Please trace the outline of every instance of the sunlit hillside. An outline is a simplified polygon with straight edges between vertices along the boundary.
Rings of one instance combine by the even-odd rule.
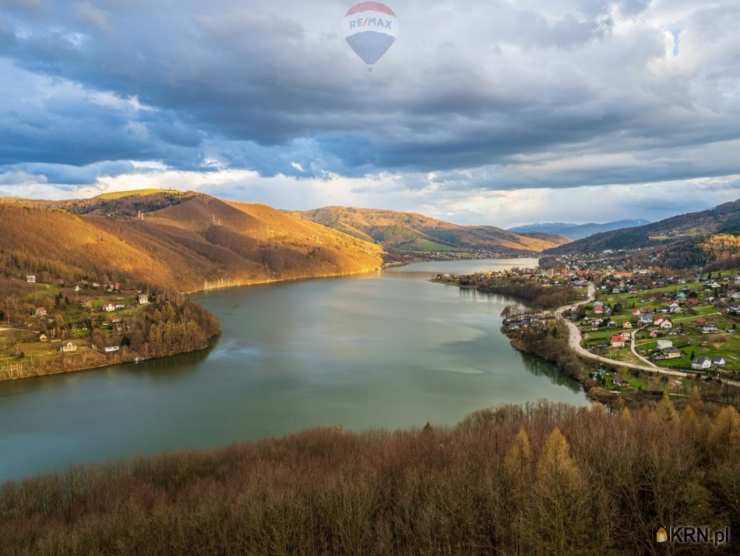
[[[543,234],[529,235],[515,233],[491,226],[463,226],[430,218],[419,214],[383,210],[363,209],[340,207],[328,207],[320,209],[298,213],[305,218],[365,240],[377,242],[388,250],[425,252],[436,251],[457,251],[486,252],[490,254],[513,255],[537,253],[566,243],[568,239],[557,236],[548,236]]]
[[[381,250],[378,246],[264,206],[225,202],[203,194],[166,192],[156,193],[146,191],[144,195],[116,195],[84,201],[40,204],[15,200],[0,202],[0,251],[30,259],[30,265],[63,264],[68,271],[83,274],[107,275],[120,273],[142,282],[153,283],[182,291],[191,291],[223,286],[258,283],[268,281],[351,274],[376,270],[382,265]]]

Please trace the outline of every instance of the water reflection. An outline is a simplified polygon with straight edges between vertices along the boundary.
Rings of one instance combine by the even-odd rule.
[[[84,462],[99,462],[176,450],[209,448],[326,425],[340,425],[350,430],[422,426],[427,422],[452,425],[477,409],[542,399],[585,405],[585,395],[544,362],[520,356],[500,330],[505,298],[460,291],[429,282],[429,273],[454,271],[449,262],[440,269],[427,264],[418,275],[418,269],[345,279],[310,281],[212,292],[197,299],[221,319],[223,335],[210,351],[115,368],[12,383],[0,383],[0,479],[19,478]],[[500,267],[501,261],[474,261],[477,266]]]

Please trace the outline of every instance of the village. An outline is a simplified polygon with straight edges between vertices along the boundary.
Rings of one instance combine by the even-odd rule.
[[[3,303],[0,307],[0,379],[26,375],[33,369],[44,369],[52,365],[62,370],[72,367],[100,366],[117,361],[125,350],[131,346],[133,337],[138,333],[136,329],[145,311],[157,298],[148,291],[122,287],[118,282],[101,283],[82,280],[69,284],[47,277],[45,281],[35,274],[28,274],[24,277],[2,276]]]
[[[668,387],[674,392],[688,394],[687,389],[699,383],[703,389],[724,384],[737,384],[740,380],[740,339],[737,334],[737,326],[740,321],[740,274],[735,270],[709,272],[687,271],[670,271],[643,265],[596,263],[598,256],[580,257],[568,256],[536,269],[517,269],[466,276],[437,275],[435,281],[486,291],[499,291],[497,285],[506,287],[502,291],[540,292],[537,297],[515,296],[529,308],[511,306],[504,312],[503,330],[521,351],[543,352],[542,337],[548,335],[568,336],[566,321],[572,322],[580,336],[580,358],[584,371],[570,373],[588,386],[596,385],[611,393],[644,392],[659,392]],[[544,291],[570,289],[577,302],[539,307],[527,302],[531,299],[542,300]],[[564,342],[559,351],[570,351]]]
[[[736,334],[740,313],[740,277],[733,271],[688,275],[662,275],[641,274],[637,280],[627,272],[604,276],[598,284],[596,301],[580,308],[573,316],[583,335],[584,347],[592,352],[615,360],[661,368],[698,372],[708,376],[737,378],[740,367],[740,339]]]

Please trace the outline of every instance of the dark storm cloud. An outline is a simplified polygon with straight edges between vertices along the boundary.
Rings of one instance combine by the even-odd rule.
[[[207,3],[191,0],[70,2],[61,1],[0,3],[0,79],[27,79],[31,87],[9,87],[7,107],[0,109],[0,165],[47,163],[85,166],[111,160],[160,160],[175,168],[197,170],[219,165],[257,170],[264,175],[323,176],[327,173],[354,176],[380,172],[443,172],[437,183],[445,187],[509,188],[643,182],[740,173],[740,162],[730,148],[714,147],[712,165],[694,160],[708,143],[732,143],[740,137],[737,58],[726,54],[738,43],[731,25],[740,19],[740,10],[728,0],[706,7],[662,0],[577,0],[471,1],[463,8],[450,0],[432,3],[410,0],[390,1],[402,24],[401,39],[371,75],[340,38],[340,21],[350,2],[335,0],[320,3],[219,0]],[[556,166],[545,176],[535,170],[542,160],[573,157],[587,154],[591,163]],[[667,53],[666,32],[682,29],[682,56],[672,60]],[[634,161],[609,164],[609,156],[636,152]],[[107,103],[95,98],[96,91],[112,96]]]

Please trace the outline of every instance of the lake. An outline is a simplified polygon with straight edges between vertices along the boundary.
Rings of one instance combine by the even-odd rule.
[[[196,299],[221,320],[224,334],[210,351],[128,366],[0,384],[0,481],[22,478],[83,463],[95,463],[185,449],[205,449],[328,425],[360,430],[457,423],[472,411],[497,405],[546,399],[580,405],[588,403],[578,384],[561,378],[552,366],[516,352],[500,331],[502,310],[511,301],[429,282],[432,273],[477,271],[536,265],[536,259],[420,263],[368,276],[296,282],[225,290],[200,295]]]

